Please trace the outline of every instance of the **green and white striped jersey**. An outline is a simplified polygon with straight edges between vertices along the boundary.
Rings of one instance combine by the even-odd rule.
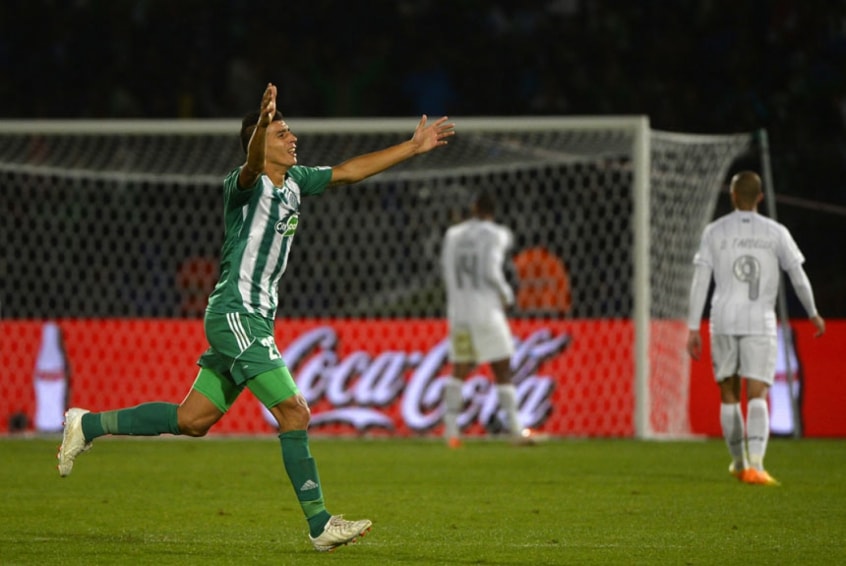
[[[275,318],[278,301],[278,283],[287,266],[288,257],[298,224],[302,196],[321,194],[329,184],[332,173],[330,167],[293,166],[288,172],[282,187],[274,186],[269,177],[263,174],[251,189],[238,189],[239,168],[232,169],[223,182],[225,234],[221,255],[220,278],[209,298],[207,311],[220,314],[233,313],[246,313],[255,314],[271,319]]]

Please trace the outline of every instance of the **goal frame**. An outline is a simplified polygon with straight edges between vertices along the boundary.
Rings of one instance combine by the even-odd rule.
[[[634,357],[635,361],[633,390],[635,401],[634,426],[636,439],[653,437],[649,416],[649,348],[650,294],[649,267],[650,123],[647,115],[626,116],[528,116],[506,117],[493,116],[453,117],[459,132],[463,129],[482,132],[513,129],[524,131],[546,131],[558,128],[569,130],[612,130],[629,134],[632,140],[633,192],[633,310],[632,317],[635,330]],[[41,120],[0,120],[0,133],[55,135],[116,134],[169,135],[234,134],[240,130],[240,119],[191,119],[183,120],[161,119],[45,119]],[[413,131],[416,118],[293,118],[288,120],[298,133],[409,133]]]
[[[633,426],[635,439],[650,439],[658,437],[650,422],[650,396],[651,300],[650,263],[651,133],[650,118],[645,115],[620,115],[616,116],[485,116],[453,117],[460,135],[462,129],[476,132],[518,130],[523,132],[561,130],[577,131],[582,130],[599,131],[606,130],[624,133],[631,141],[632,216],[631,225],[633,243],[632,254],[632,306],[631,319],[634,330],[633,357],[634,361],[632,390],[634,394]],[[189,135],[218,134],[236,136],[240,128],[240,119],[130,119],[0,120],[0,133],[15,134],[56,134],[61,135],[98,134]],[[326,133],[411,133],[418,118],[395,118],[289,118],[289,123],[298,134]],[[704,140],[710,137],[692,134],[677,134],[682,139]],[[766,151],[761,147],[762,157]]]

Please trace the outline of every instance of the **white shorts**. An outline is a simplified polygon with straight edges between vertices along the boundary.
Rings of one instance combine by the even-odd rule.
[[[718,382],[735,375],[745,378],[754,379],[772,385],[774,380],[777,354],[777,343],[776,336],[764,335],[737,336],[731,335],[711,335],[711,344],[712,360],[715,378]]]
[[[514,352],[513,338],[506,320],[502,319],[483,324],[450,324],[449,357],[450,362],[471,363],[481,364],[510,358]]]

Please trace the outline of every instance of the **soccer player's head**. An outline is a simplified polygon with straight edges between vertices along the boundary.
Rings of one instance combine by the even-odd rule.
[[[240,136],[241,145],[244,152],[246,155],[249,141],[256,126],[261,112],[255,111],[248,114],[243,118],[241,127]],[[279,121],[283,119],[282,113],[277,110],[272,121]]]
[[[471,211],[475,216],[482,217],[493,217],[495,212],[495,202],[493,197],[488,192],[480,191],[474,195],[471,205]]]
[[[761,179],[757,174],[751,171],[743,171],[733,176],[730,189],[733,203],[735,207],[741,210],[754,210],[763,198]]]

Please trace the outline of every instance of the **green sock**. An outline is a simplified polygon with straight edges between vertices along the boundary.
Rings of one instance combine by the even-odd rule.
[[[180,435],[177,419],[177,405],[172,403],[155,402],[141,404],[131,408],[95,413],[85,413],[82,418],[82,431],[87,442],[106,434],[119,435],[155,436],[165,433]]]
[[[308,522],[311,536],[315,537],[323,532],[323,528],[331,516],[325,508],[322,491],[316,464],[310,453],[307,433],[304,429],[279,434],[284,466],[304,514]]]

